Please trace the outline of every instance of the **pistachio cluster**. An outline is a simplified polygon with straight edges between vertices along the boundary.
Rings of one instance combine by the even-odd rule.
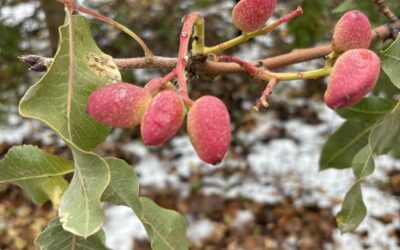
[[[151,93],[147,87],[143,88],[127,83],[113,83],[98,89],[91,94],[88,101],[87,111],[90,116],[101,123],[114,127],[131,128],[140,124],[140,128],[142,139],[145,145],[150,146],[157,146],[163,144],[172,138],[182,126],[187,112],[187,130],[193,146],[202,161],[211,164],[217,164],[222,161],[227,152],[230,142],[230,118],[229,113],[224,103],[217,98],[212,96],[204,96],[195,101],[191,106],[185,105],[182,99],[175,90],[169,88]],[[152,84],[150,80],[148,87]]]

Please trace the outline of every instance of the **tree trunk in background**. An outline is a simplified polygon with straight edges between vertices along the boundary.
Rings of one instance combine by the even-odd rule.
[[[49,33],[49,38],[53,54],[55,53],[58,47],[59,35],[58,28],[63,24],[64,20],[65,13],[64,12],[64,6],[58,2],[54,0],[42,0],[42,7],[45,14],[45,17],[47,26]]]

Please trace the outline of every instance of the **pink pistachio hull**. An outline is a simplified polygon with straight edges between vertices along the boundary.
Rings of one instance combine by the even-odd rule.
[[[111,84],[98,89],[89,96],[87,107],[87,113],[93,118],[101,123],[114,127],[128,128],[133,127],[139,124],[142,118],[143,114],[150,102],[152,97],[148,91],[144,89],[128,83],[124,83],[120,82]]]
[[[164,143],[170,139],[175,135],[182,125],[184,118],[185,111],[183,102],[175,92],[171,90],[165,90],[156,95],[149,107],[144,114],[141,125],[141,133],[142,139],[145,145],[152,146],[160,145]]]
[[[327,89],[325,93],[324,98],[326,105],[333,109],[347,107],[353,105],[359,101],[373,89],[379,76],[380,70],[380,58],[373,52],[366,49],[354,49],[346,52],[338,58],[333,68],[329,78]]]
[[[343,52],[352,49],[356,49],[369,48],[372,38],[371,30],[371,26],[368,17],[360,11],[356,10],[352,10],[345,13],[338,22],[335,27],[332,42],[333,49],[337,52]]]
[[[230,117],[227,109],[223,102],[217,98],[212,96],[204,96],[195,101],[188,114],[187,128],[190,139],[193,146],[201,160],[210,164],[217,164],[221,162],[228,150],[230,142]]]
[[[275,0],[242,0],[236,4],[232,12],[232,19],[235,26],[240,30],[244,32],[251,32],[256,30],[263,26],[267,20],[271,17],[276,7],[277,1]]]

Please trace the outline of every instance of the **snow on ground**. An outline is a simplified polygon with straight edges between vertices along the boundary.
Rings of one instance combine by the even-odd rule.
[[[317,204],[321,207],[333,207],[332,212],[336,214],[340,207],[336,201],[341,200],[354,181],[352,170],[338,170],[330,169],[319,173],[318,164],[320,150],[328,134],[332,132],[344,121],[332,111],[321,104],[313,103],[312,108],[318,110],[319,116],[323,123],[316,125],[307,124],[299,120],[279,121],[273,112],[268,112],[257,114],[258,126],[250,132],[242,132],[238,136],[246,145],[251,145],[252,149],[246,160],[248,162],[251,174],[241,175],[239,172],[230,176],[223,178],[213,175],[206,175],[202,180],[203,185],[202,190],[205,194],[218,194],[227,198],[238,197],[245,197],[261,203],[274,204],[282,200],[284,195],[296,197],[300,194],[300,198],[296,198],[296,205],[311,204]],[[400,223],[399,217],[393,223],[386,225],[372,217],[398,213],[400,207],[398,200],[394,197],[378,189],[375,184],[386,180],[386,173],[393,168],[400,169],[400,163],[388,156],[379,156],[376,161],[376,172],[363,186],[363,195],[368,211],[368,216],[357,231],[369,232],[367,239],[362,239],[353,234],[340,235],[339,230],[335,232],[334,238],[335,242],[334,249],[353,250],[362,249],[364,243],[368,243],[372,249],[396,249],[396,240],[388,236],[388,232]],[[202,168],[206,172],[225,167],[239,168],[242,164],[228,157],[225,163],[215,167],[210,167],[200,162],[192,148],[189,139],[185,136],[180,136],[173,139],[172,143],[172,149],[163,149],[163,154],[167,155],[180,153],[181,157],[169,162],[160,161],[156,156],[139,141],[127,144],[124,149],[140,156],[142,160],[137,163],[136,170],[140,177],[140,184],[161,189],[171,187],[178,189],[183,196],[188,195],[190,186],[183,182],[179,176],[189,177],[197,168]],[[120,234],[121,227],[130,227],[128,221],[133,220],[134,215],[125,212],[126,223],[122,223],[121,215],[112,211],[107,212],[108,223],[107,224],[110,247],[115,245],[115,237]],[[188,236],[193,242],[198,242],[213,232],[212,222],[206,219],[195,220],[189,216],[188,221],[189,225]],[[289,133],[289,138],[275,139],[266,143],[258,140],[274,126],[284,127]],[[139,229],[136,233],[131,230],[138,228],[134,222],[128,236],[143,238],[143,231]],[[245,213],[233,223],[239,224],[241,220],[251,219],[251,215]],[[130,244],[130,237],[120,238],[126,241],[121,245]],[[173,167],[177,168],[172,175],[169,169]],[[115,224],[118,230],[111,230]]]
[[[247,158],[236,160],[228,157],[223,164],[213,167],[203,164],[196,155],[187,136],[177,136],[171,142],[172,147],[162,149],[162,155],[181,155],[168,162],[162,161],[150,149],[145,147],[141,141],[134,141],[123,146],[126,152],[134,153],[141,159],[136,165],[137,172],[140,177],[140,184],[159,189],[170,187],[180,191],[184,197],[190,194],[190,186],[179,177],[190,177],[199,167],[210,174],[204,174],[202,191],[207,195],[218,194],[227,198],[244,197],[261,203],[275,204],[281,201],[284,196],[294,196],[296,205],[317,204],[321,207],[332,207],[333,213],[337,213],[340,208],[336,201],[341,200],[353,181],[352,170],[338,170],[330,169],[319,173],[318,164],[320,149],[328,135],[344,121],[332,111],[321,104],[312,103],[311,108],[318,111],[319,117],[323,122],[317,125],[307,124],[300,120],[293,119],[284,122],[277,119],[273,111],[256,114],[257,127],[248,132],[242,132],[237,136],[252,149]],[[387,172],[394,169],[400,170],[400,163],[389,156],[379,156],[376,160],[376,172],[362,185],[363,195],[369,214],[357,231],[368,232],[368,238],[360,238],[354,234],[341,235],[337,229],[334,236],[335,249],[352,250],[363,249],[363,244],[368,244],[374,249],[396,249],[396,240],[387,236],[393,228],[400,225],[398,214],[400,208],[399,201],[393,196],[378,189],[376,184],[387,181]],[[108,207],[106,211],[107,219],[106,228],[108,245],[115,249],[131,249],[132,238],[145,238],[146,234],[138,219],[127,207]],[[60,146],[65,145],[52,131],[45,129],[38,121],[26,120],[22,122],[18,116],[10,116],[10,123],[14,126],[0,129],[0,141],[12,144],[20,144],[24,138],[32,133],[46,145],[54,144],[55,138]],[[188,237],[196,243],[213,232],[212,222],[206,219],[198,220],[188,217],[189,226]],[[224,178],[213,174],[214,169],[229,168],[239,169],[248,163],[250,174],[243,175],[240,171]],[[284,128],[289,136],[264,142],[260,139],[274,127]],[[373,217],[391,215],[398,215],[394,222],[386,225]],[[175,167],[177,171],[168,171]]]
[[[196,155],[187,136],[177,136],[171,142],[172,148],[162,149],[162,155],[182,155],[169,162],[162,161],[139,141],[130,142],[124,146],[124,150],[135,154],[141,159],[136,165],[137,172],[140,177],[140,184],[160,189],[171,187],[180,191],[183,197],[190,193],[190,186],[179,177],[188,177],[199,168],[211,172],[202,179],[204,194],[218,194],[227,198],[245,197],[261,203],[274,204],[280,202],[286,195],[297,197],[302,189],[300,197],[295,199],[296,205],[317,204],[321,207],[333,207],[333,214],[338,212],[341,206],[335,203],[342,198],[353,182],[352,170],[334,170],[318,171],[319,150],[329,134],[343,122],[341,118],[321,104],[314,103],[311,108],[318,110],[319,118],[324,122],[317,125],[306,124],[300,120],[279,121],[273,112],[257,113],[257,126],[249,132],[242,132],[238,135],[243,143],[252,147],[251,153],[245,159],[235,160],[228,157],[223,164],[213,167],[203,164]],[[363,249],[363,244],[368,244],[374,249],[396,249],[396,240],[388,236],[389,232],[400,225],[399,217],[387,226],[373,217],[395,214],[397,216],[400,209],[399,201],[393,196],[378,189],[375,184],[387,181],[387,172],[394,169],[400,170],[400,162],[388,156],[379,156],[376,160],[376,172],[362,185],[363,195],[369,214],[357,231],[369,233],[367,239],[360,238],[354,234],[341,235],[337,229],[334,236],[335,244],[334,249],[352,250]],[[129,208],[119,207],[108,207],[106,211],[107,220],[106,227],[108,245],[114,249],[131,249],[133,237],[141,239],[146,237],[143,226]],[[11,116],[10,122],[14,127],[0,129],[0,141],[17,144],[34,131],[34,136],[38,136],[45,145],[53,144],[56,137],[52,131],[43,128],[39,122],[29,120],[21,123],[20,117]],[[212,222],[205,219],[197,220],[188,217],[189,226],[188,237],[196,243],[213,232]],[[240,168],[248,163],[250,174],[245,175],[236,173],[224,178],[211,174],[217,168]],[[289,137],[271,140],[267,144],[259,139],[275,126],[285,128]],[[244,219],[251,219],[251,215],[243,214]],[[169,171],[173,166],[177,171]],[[57,144],[64,145],[60,139]],[[238,224],[243,219],[238,218]]]
[[[16,5],[12,7],[1,7],[0,10],[1,11],[0,16],[4,17],[5,24],[11,25],[19,23],[29,17],[32,16],[35,10],[39,5],[41,3],[37,2],[38,3],[32,2],[28,2],[30,3],[24,3]]]
[[[106,218],[107,222],[104,228],[107,236],[107,246],[113,249],[124,250],[131,250],[133,247],[133,239],[143,239],[147,238],[146,232],[143,226],[138,218],[134,214],[130,208],[122,206],[113,206],[105,209]]]
[[[4,127],[0,127],[0,142],[4,143],[8,143],[12,145],[20,145],[25,138],[30,138],[34,140],[40,141],[44,145],[51,145],[66,146],[65,142],[51,130],[44,126],[39,121],[33,120],[24,119],[19,116],[15,115],[10,115],[8,123],[9,125]]]

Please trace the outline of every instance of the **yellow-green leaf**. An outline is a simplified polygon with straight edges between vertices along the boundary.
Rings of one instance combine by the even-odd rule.
[[[35,203],[41,204],[50,199],[54,204],[58,205],[61,197],[67,187],[68,184],[62,176],[73,172],[72,163],[62,158],[44,152],[36,147],[30,146],[20,146],[11,148],[0,163],[0,183],[8,182],[19,186],[25,190]]]
[[[104,222],[104,216],[101,204],[101,197],[103,194],[110,181],[110,173],[108,163],[96,154],[82,151],[76,148],[72,148],[73,156],[74,156],[75,170],[71,183],[65,192],[62,198],[59,210],[59,215],[64,229],[77,235],[87,237],[95,233],[100,230]]]

